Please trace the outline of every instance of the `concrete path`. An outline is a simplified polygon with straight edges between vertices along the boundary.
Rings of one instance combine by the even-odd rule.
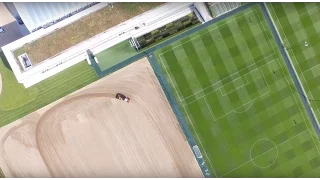
[[[4,30],[4,32],[2,33],[0,33],[0,47],[1,47],[22,37],[23,37],[18,24],[13,16],[8,10],[5,5],[1,2],[0,5],[0,10],[1,14],[0,19],[0,28],[1,26]]]
[[[14,17],[20,16],[15,7],[13,3],[14,2],[5,2],[4,5],[6,6],[9,11],[13,16]],[[22,33],[23,36],[25,36],[29,34],[30,34],[30,33],[26,26],[25,25],[25,24],[21,25],[18,25],[19,28],[21,33]]]

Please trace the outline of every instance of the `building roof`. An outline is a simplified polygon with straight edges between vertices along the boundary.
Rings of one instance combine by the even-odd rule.
[[[15,2],[14,4],[20,16],[24,22],[27,28],[31,31],[39,27],[58,19],[83,7],[90,3],[88,2]]]

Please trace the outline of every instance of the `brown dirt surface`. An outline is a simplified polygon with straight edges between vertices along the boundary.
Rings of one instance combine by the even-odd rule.
[[[96,12],[90,14],[77,21],[70,24],[33,42],[30,43],[23,46],[24,52],[26,52],[34,65],[39,63],[49,58],[57,55],[61,52],[92,37],[105,31],[121,23],[145,12],[154,8],[158,6],[163,3],[155,3],[151,2],[147,3],[143,2],[136,2],[132,3],[128,2],[124,3],[114,3],[113,8],[109,7],[106,7]],[[17,56],[22,54],[13,53]]]
[[[69,95],[23,118],[0,129],[0,148],[1,152],[0,165],[6,177],[203,177],[202,173],[188,144],[176,118],[147,59],[143,59],[136,62]],[[119,92],[131,98],[130,103],[116,99],[115,94]]]

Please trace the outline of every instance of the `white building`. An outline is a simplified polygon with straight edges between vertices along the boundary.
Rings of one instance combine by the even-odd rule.
[[[178,19],[192,12],[194,3],[167,3],[126,21],[103,32],[66,50],[51,58],[45,60],[35,66],[30,66],[24,69],[26,70],[21,70],[18,63],[24,63],[20,57],[18,62],[13,54],[14,50],[45,35],[55,31],[55,30],[75,21],[88,14],[109,5],[106,3],[100,3],[79,13],[65,20],[51,26],[45,29],[42,29],[9,44],[1,48],[2,49],[18,81],[23,84],[27,88],[59,72],[84,60],[87,56],[86,52],[88,49],[95,54],[100,52],[125,40],[144,34]]]

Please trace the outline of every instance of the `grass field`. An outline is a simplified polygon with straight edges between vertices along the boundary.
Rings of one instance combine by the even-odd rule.
[[[285,46],[288,50],[290,58],[294,65],[300,79],[309,99],[317,101],[311,101],[311,105],[319,121],[320,117],[320,113],[319,109],[320,105],[320,92],[319,94],[320,86],[320,50],[319,52],[320,42],[320,3],[274,3],[268,4],[268,8],[273,18]],[[304,46],[306,41],[309,46]]]
[[[213,176],[220,177],[318,177],[320,168],[319,144],[300,99],[299,94],[293,89],[294,85],[284,62],[262,13],[259,5],[255,5],[233,16],[229,17],[157,51],[156,56],[164,74],[180,106]]]
[[[99,62],[99,66],[102,71],[107,69],[129,58],[137,54],[138,53],[135,49],[135,48],[130,46],[129,40],[126,40],[109,48],[95,55],[98,58]]]
[[[0,127],[1,127],[37,110],[46,105],[76,90],[81,88],[98,79],[93,69],[88,65],[86,61],[80,63],[67,69],[62,72],[47,79],[35,85],[28,89],[24,88],[22,84],[18,83],[12,71],[8,68],[9,66],[3,54],[0,58],[0,72],[2,77],[3,83],[3,87],[2,92],[0,96]]]

